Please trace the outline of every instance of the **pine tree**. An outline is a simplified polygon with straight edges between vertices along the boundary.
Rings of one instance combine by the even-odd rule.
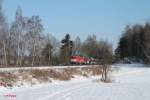
[[[62,63],[66,65],[69,65],[70,63],[71,56],[72,54],[73,42],[74,41],[70,40],[70,35],[68,34],[66,34],[65,38],[60,42],[62,43],[61,50],[61,55]]]

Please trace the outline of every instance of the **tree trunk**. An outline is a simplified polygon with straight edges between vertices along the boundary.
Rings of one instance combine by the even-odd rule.
[[[51,48],[49,48],[49,55],[48,62],[49,60],[48,64],[50,67],[51,63]]]
[[[104,77],[105,75],[104,82],[108,81],[107,80],[107,73],[108,75],[107,70],[107,64],[104,69],[104,75],[105,73]]]
[[[22,64],[22,60],[23,54],[20,55],[19,65],[21,68]]]
[[[32,64],[32,66],[34,66],[35,56],[35,45],[34,43],[33,51]]]
[[[18,66],[19,65],[20,53],[20,44],[19,46],[20,40],[20,33],[19,35],[18,41],[17,54],[17,60],[16,65]]]
[[[4,63],[6,67],[7,65],[7,60],[6,47],[5,42],[3,40],[3,44],[4,54]]]
[[[103,65],[102,72],[102,76],[101,80],[104,82],[107,82],[108,80],[108,66],[107,65]]]

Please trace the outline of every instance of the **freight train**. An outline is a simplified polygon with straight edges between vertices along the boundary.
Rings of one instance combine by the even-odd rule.
[[[97,60],[91,57],[92,58],[90,58],[78,55],[74,55],[76,56],[72,56],[71,59],[71,63],[74,64],[96,64],[97,61],[95,61]]]

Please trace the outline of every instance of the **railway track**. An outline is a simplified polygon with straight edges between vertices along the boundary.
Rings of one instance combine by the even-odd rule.
[[[79,66],[47,66],[33,67],[12,67],[4,68],[0,68],[0,72],[7,71],[12,71],[24,69],[58,69],[71,68],[78,68],[91,67],[96,67],[99,65],[83,65]]]

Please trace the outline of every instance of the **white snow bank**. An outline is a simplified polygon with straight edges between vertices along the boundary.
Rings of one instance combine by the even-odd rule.
[[[31,87],[29,86],[28,88],[24,87],[20,88],[16,87],[9,91],[5,88],[1,89],[1,93],[5,93],[10,92],[16,94],[16,99],[14,100],[150,100],[150,77],[149,79],[150,73],[150,68],[143,67],[139,67],[142,65],[139,65],[133,66],[133,63],[130,67],[130,64],[126,65],[120,64],[122,65],[117,66],[118,70],[113,72],[113,75],[115,79],[115,82],[111,83],[103,83],[95,81],[92,80],[94,80],[101,77],[91,77],[87,78],[79,76],[75,76],[71,81],[59,81],[51,80],[54,81],[50,84],[44,84],[38,85]],[[10,99],[0,96],[0,100],[10,100]],[[114,66],[113,64],[114,68],[116,68],[115,64]]]

